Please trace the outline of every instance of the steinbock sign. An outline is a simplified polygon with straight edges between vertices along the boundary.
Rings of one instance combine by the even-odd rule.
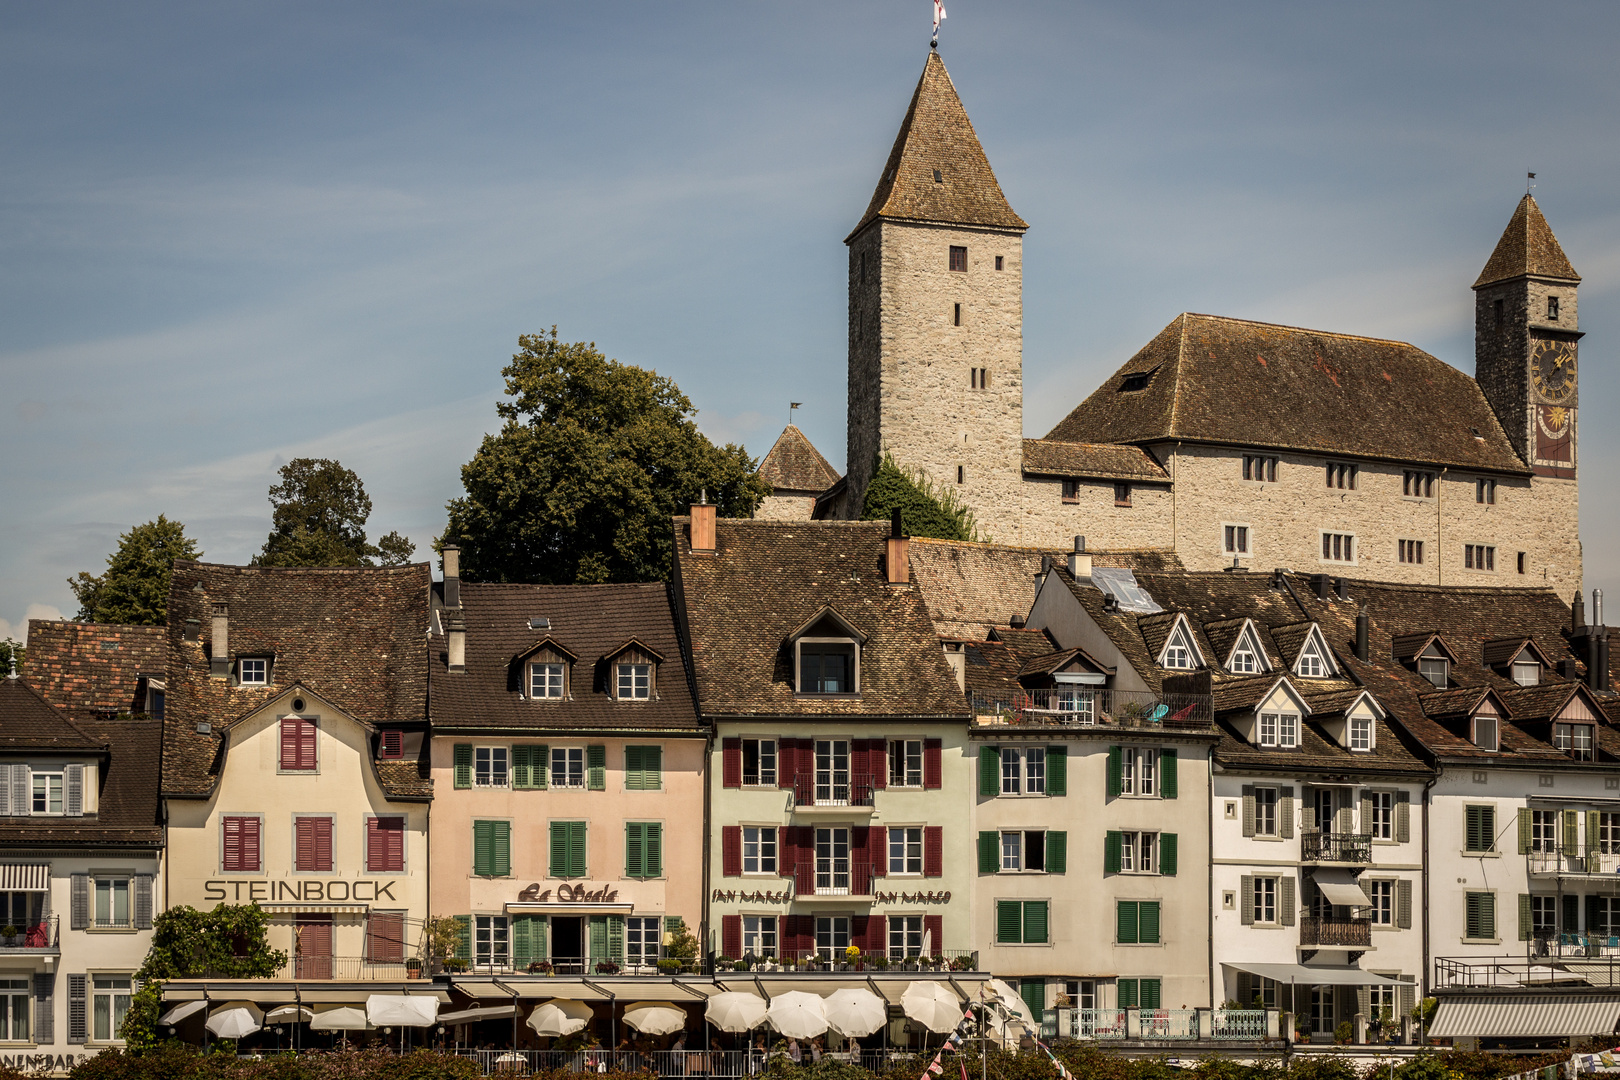
[[[205,897],[209,900],[237,903],[250,902],[276,903],[281,902],[401,902],[392,890],[400,883],[398,879],[349,881],[337,879],[265,880],[245,879],[213,879],[205,882]]]

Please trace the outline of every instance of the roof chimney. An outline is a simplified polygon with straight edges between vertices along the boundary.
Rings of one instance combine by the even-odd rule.
[[[1605,627],[1603,612],[1603,598],[1601,589],[1596,588],[1592,589],[1592,623],[1594,627]]]
[[[1354,651],[1357,659],[1364,663],[1369,661],[1370,651],[1369,639],[1370,629],[1370,618],[1366,609],[1362,608],[1356,616],[1355,629],[1355,647]]]
[[[1577,632],[1583,629],[1585,625],[1585,616],[1583,596],[1578,590],[1573,597],[1571,622],[1573,631]]]
[[[901,509],[897,507],[891,511],[891,533],[887,540],[885,563],[887,582],[892,585],[909,584],[909,538],[903,534]]]
[[[716,506],[707,503],[706,489],[702,489],[699,502],[690,505],[690,549],[695,554],[714,554],[716,550]]]
[[[1023,614],[1015,612],[1010,617],[1009,622],[1009,626],[1013,628],[1022,628],[1026,626],[1026,619]]]
[[[1347,585],[1346,580],[1342,577],[1334,578],[1334,589],[1338,599],[1348,601],[1350,598],[1347,592]]]
[[[458,610],[452,614],[447,625],[447,651],[448,669],[452,672],[465,672],[466,629],[464,620]]]
[[[212,617],[210,651],[210,676],[217,678],[228,677],[229,666],[228,604],[213,604],[212,609]]]
[[[1071,575],[1078,581],[1089,581],[1092,570],[1092,556],[1086,552],[1086,544],[1084,535],[1075,535],[1074,540],[1074,548],[1068,558],[1068,569]]]
[[[1331,578],[1326,574],[1319,573],[1312,576],[1312,583],[1314,591],[1318,599],[1325,601],[1330,599]]]
[[[459,591],[459,545],[452,543],[444,543],[441,549],[444,579],[443,586],[443,601],[446,608],[460,608]]]
[[[184,621],[183,640],[189,643],[194,643],[199,640],[200,632],[200,620],[193,618],[188,618]]]

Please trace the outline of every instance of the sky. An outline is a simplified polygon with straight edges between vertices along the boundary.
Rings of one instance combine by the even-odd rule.
[[[183,522],[211,562],[247,562],[265,541],[276,469],[295,456],[334,457],[360,474],[375,504],[370,532],[403,531],[424,558],[484,432],[495,430],[501,375],[520,334],[548,329],[673,378],[697,406],[702,430],[762,457],[800,401],[796,421],[837,468],[845,457],[845,236],[864,211],[927,55],[931,0],[789,2],[117,3],[0,1],[0,639],[77,609],[67,577],[102,570],[121,533],[162,513]],[[1472,374],[1472,285],[1535,170],[1536,196],[1583,281],[1580,441],[1586,586],[1620,588],[1620,488],[1606,478],[1620,457],[1620,64],[1620,6],[1612,3],[1004,2],[949,0],[939,47],[1009,201],[1031,227],[1024,241],[1026,436],[1040,436],[1180,312],[1192,310],[1409,341]]]

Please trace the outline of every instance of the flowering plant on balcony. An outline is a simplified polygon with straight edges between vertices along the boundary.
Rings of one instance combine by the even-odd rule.
[[[596,963],[596,972],[600,974],[608,975],[620,973],[620,965],[616,961],[608,960],[603,960]]]
[[[856,945],[850,944],[844,951],[845,960],[852,962],[858,960],[861,955],[861,950]]]

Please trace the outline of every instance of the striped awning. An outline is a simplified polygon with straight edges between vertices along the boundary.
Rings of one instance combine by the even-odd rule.
[[[48,864],[0,864],[0,891],[49,891],[50,868]]]
[[[1509,992],[1486,995],[1471,995],[1441,999],[1429,1033],[1430,1037],[1559,1037],[1609,1035],[1620,1021],[1620,996],[1610,994]]]
[[[370,904],[334,903],[299,903],[269,904],[261,903],[257,905],[263,911],[274,914],[366,914],[369,910]]]

